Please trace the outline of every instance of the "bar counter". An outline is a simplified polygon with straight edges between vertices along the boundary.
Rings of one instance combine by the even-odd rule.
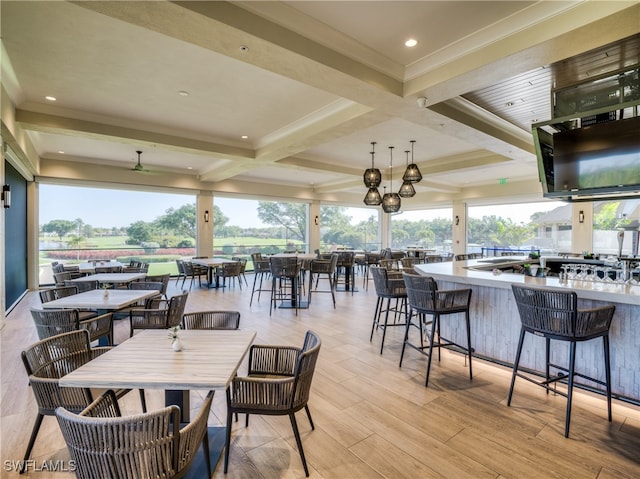
[[[535,277],[503,272],[495,275],[492,270],[527,262],[521,257],[507,257],[414,265],[418,273],[433,277],[438,283],[439,289],[449,289],[472,288],[471,325],[472,345],[476,355],[508,365],[513,365],[520,329],[519,315],[510,284],[522,284],[556,289],[576,291],[579,299],[579,308],[589,308],[613,303],[616,308],[610,331],[612,390],[615,396],[635,402],[640,402],[640,286],[575,280],[560,281],[559,277]],[[575,370],[605,380],[602,340],[592,340],[578,344]],[[544,371],[544,339],[527,334],[520,365],[539,371]],[[466,342],[463,321],[442,321],[443,336],[447,334],[456,342]],[[568,364],[568,344],[552,340],[551,354],[552,362],[559,364]],[[591,388],[602,389],[595,384],[586,383]]]

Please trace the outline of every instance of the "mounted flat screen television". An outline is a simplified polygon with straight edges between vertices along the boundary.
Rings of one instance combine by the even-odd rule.
[[[534,126],[534,134],[540,180],[542,184],[544,196],[571,201],[584,201],[596,199],[621,198],[640,196],[640,116],[626,119],[609,121],[571,129],[569,121],[552,125],[548,123]]]

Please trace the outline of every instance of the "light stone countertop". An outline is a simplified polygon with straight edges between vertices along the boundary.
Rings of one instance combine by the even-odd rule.
[[[471,260],[422,264],[415,265],[414,269],[421,274],[431,276],[435,279],[470,285],[489,286],[501,289],[510,289],[512,284],[522,284],[557,289],[570,289],[575,291],[580,298],[640,306],[640,285],[623,285],[612,283],[572,280],[562,281],[557,277],[533,277],[520,274],[503,272],[496,275],[491,270],[485,271],[472,268],[477,267],[507,267],[514,264],[521,264],[528,261],[522,258],[504,258],[497,257]]]

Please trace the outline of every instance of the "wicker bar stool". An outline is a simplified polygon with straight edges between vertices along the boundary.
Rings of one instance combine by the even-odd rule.
[[[472,289],[438,290],[437,284],[433,278],[416,274],[403,273],[403,278],[405,283],[410,310],[406,326],[405,335],[399,364],[401,368],[406,345],[428,355],[425,386],[428,386],[431,365],[434,347],[438,349],[438,362],[441,358],[440,348],[448,348],[459,349],[465,352],[469,359],[469,376],[472,381],[472,351],[470,329],[469,307]],[[440,321],[440,316],[463,313],[465,317],[467,343],[465,347],[441,336]],[[420,331],[420,345],[414,345],[409,340],[409,331],[411,326],[417,327]],[[428,341],[428,345],[424,345],[425,327],[431,325]],[[418,324],[412,321],[415,312]],[[431,320],[427,321],[427,316],[432,316]],[[424,352],[428,348],[428,353]],[[437,332],[437,341],[435,338]]]
[[[590,309],[577,309],[577,294],[572,291],[559,291],[511,284],[521,320],[521,329],[507,403],[510,407],[516,376],[545,388],[548,394],[549,390],[567,398],[565,425],[565,438],[569,435],[573,385],[575,375],[605,387],[606,391],[609,423],[612,421],[611,404],[611,381],[609,339],[608,335],[615,308],[614,304]],[[575,371],[576,344],[587,340],[603,338],[605,381],[582,374]],[[526,332],[545,338],[545,381],[536,380],[533,374],[519,371],[519,365]],[[551,339],[570,343],[569,362],[568,368],[550,362],[550,343]],[[562,391],[549,387],[560,381],[567,381],[567,392]],[[550,368],[558,370],[559,374],[551,376]]]
[[[404,282],[399,272],[391,272],[382,267],[371,267],[370,270],[372,275],[377,296],[376,308],[374,314],[371,332],[370,341],[372,341],[374,330],[380,328],[383,332],[380,350],[382,355],[387,327],[405,326],[408,312],[407,307],[407,294]],[[393,311],[393,322],[389,324],[389,315]],[[381,319],[383,312],[385,316],[384,323]],[[394,305],[392,305],[392,300],[395,300]]]

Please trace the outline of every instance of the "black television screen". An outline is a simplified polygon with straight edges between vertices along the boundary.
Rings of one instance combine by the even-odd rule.
[[[640,117],[626,119],[596,124],[586,127],[552,133],[541,130],[536,131],[539,172],[545,196],[569,199],[580,199],[576,196],[612,194],[611,195],[640,192]]]

